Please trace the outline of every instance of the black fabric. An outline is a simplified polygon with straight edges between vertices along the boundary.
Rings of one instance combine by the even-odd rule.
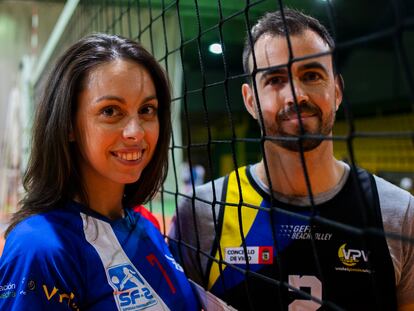
[[[271,308],[278,310],[288,310],[288,306],[297,299],[310,299],[303,293],[314,294],[309,287],[301,287],[299,292],[289,290],[287,286],[289,275],[294,275],[298,278],[305,276],[314,276],[322,282],[322,305],[318,310],[397,310],[393,264],[383,232],[383,226],[377,190],[374,177],[363,169],[352,170],[342,190],[332,199],[322,204],[313,207],[318,216],[302,228],[309,228],[314,236],[319,232],[318,239],[314,239],[314,243],[309,239],[297,239],[282,249],[278,249],[280,245],[278,241],[274,245],[280,264],[264,265],[255,273],[248,273],[242,282],[228,290],[220,297],[239,310],[267,310]],[[274,199],[276,210],[275,217],[280,217],[282,211],[296,212],[300,215],[309,215],[312,207],[293,206]],[[252,186],[270,203],[270,197],[255,182],[247,168],[247,175]],[[348,254],[348,259],[355,255],[357,262],[347,261],[345,257],[340,259],[339,254]],[[318,219],[326,219],[336,222],[333,224],[321,223]],[[351,226],[358,230],[351,230],[334,224],[343,224]],[[257,233],[260,228],[254,228],[254,224],[248,235]],[[274,218],[274,223],[283,225],[283,221]]]

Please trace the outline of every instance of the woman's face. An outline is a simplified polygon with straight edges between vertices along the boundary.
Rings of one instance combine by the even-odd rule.
[[[76,140],[81,154],[80,167],[82,178],[89,189],[96,187],[114,184],[126,184],[136,182],[151,159],[157,144],[159,134],[158,105],[156,90],[150,75],[144,67],[131,61],[121,60],[115,60],[109,63],[98,66],[88,74],[82,89],[78,97],[78,106],[72,139]]]

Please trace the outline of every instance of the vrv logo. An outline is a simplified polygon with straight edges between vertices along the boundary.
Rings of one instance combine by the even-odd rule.
[[[344,258],[347,260],[351,259],[352,257],[352,260],[357,260],[357,259],[362,257],[365,262],[369,261],[368,260],[368,257],[365,251],[361,250],[353,249],[349,249],[347,250],[343,249]]]
[[[56,298],[58,298],[59,303],[67,303],[68,306],[73,310],[79,310],[78,306],[76,304],[73,300],[75,297],[74,293],[71,292],[70,294],[64,293],[58,293],[59,289],[54,286],[52,290],[50,292],[48,289],[46,285],[42,285],[43,289],[47,299],[49,301],[57,294]]]

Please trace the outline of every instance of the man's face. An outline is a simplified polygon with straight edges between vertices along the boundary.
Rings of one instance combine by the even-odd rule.
[[[260,120],[259,113],[260,108],[263,118],[262,130],[267,136],[282,137],[297,137],[303,133],[317,135],[331,135],[336,112],[342,99],[339,77],[334,76],[331,55],[319,56],[293,62],[291,66],[291,81],[289,77],[288,70],[289,52],[286,37],[266,34],[259,38],[254,47],[258,72],[255,77],[259,103],[255,97],[253,85],[243,84],[242,93],[246,107],[254,118]],[[300,34],[290,37],[293,55],[294,59],[322,53],[329,51],[329,46],[313,31],[307,30]],[[298,151],[300,146],[297,140],[276,140],[275,143],[291,151]],[[321,144],[322,139],[307,139],[302,140],[303,151],[313,150]],[[250,56],[250,68],[253,69],[253,60]],[[302,132],[299,119],[304,127]],[[299,110],[299,117],[296,108],[297,106]],[[292,84],[294,89],[294,95],[292,91]],[[276,68],[268,67],[281,66]],[[295,96],[297,105],[295,105]]]

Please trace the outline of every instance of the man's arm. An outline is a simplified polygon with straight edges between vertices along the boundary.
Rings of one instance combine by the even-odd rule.
[[[168,235],[170,248],[173,254],[176,258],[183,266],[188,277],[199,284],[203,285],[208,259],[208,255],[210,255],[214,240],[216,231],[214,219],[218,219],[219,205],[214,203],[212,181],[196,188],[194,197],[190,194],[188,198],[182,199],[173,218],[171,229]],[[222,184],[223,177],[214,181],[216,192],[216,200],[220,200],[219,194],[221,194]]]
[[[414,311],[414,197],[410,194],[408,205],[403,223],[402,230],[402,236],[411,240],[402,242],[403,258],[400,283],[397,285],[397,297],[400,300],[399,311]]]
[[[414,209],[414,197],[406,191],[376,176],[375,177],[379,195],[384,227],[385,232],[397,236],[404,237],[401,239],[387,237],[387,241],[390,251],[394,266],[396,282],[396,287],[397,301],[399,306],[399,310],[413,310],[414,302]]]

